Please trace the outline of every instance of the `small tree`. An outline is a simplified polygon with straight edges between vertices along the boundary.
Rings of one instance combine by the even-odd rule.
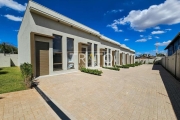
[[[7,51],[6,47],[6,43],[2,43],[0,46],[0,51],[4,53],[4,55],[6,55],[6,51]]]
[[[24,79],[24,81],[27,87],[31,87],[32,80],[33,76],[32,69],[32,65],[28,63],[24,63],[20,65],[20,69],[21,69],[22,76]]]

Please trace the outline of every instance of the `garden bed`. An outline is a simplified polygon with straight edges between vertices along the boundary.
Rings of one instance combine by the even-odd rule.
[[[100,76],[102,73],[102,71],[96,69],[82,68],[81,67],[80,71],[83,72],[91,74],[98,75]]]
[[[113,70],[119,71],[121,69],[117,67],[104,67],[102,68]]]

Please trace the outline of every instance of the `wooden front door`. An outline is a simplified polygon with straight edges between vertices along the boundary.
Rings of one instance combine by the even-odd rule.
[[[103,67],[104,65],[104,49],[100,49],[100,67]]]
[[[37,41],[35,42],[36,48],[36,76],[48,75],[49,73],[49,43],[47,42],[43,42]]]
[[[122,65],[122,53],[120,53],[120,65]]]
[[[114,61],[115,51],[112,51],[112,66],[114,66],[114,63],[115,59]]]

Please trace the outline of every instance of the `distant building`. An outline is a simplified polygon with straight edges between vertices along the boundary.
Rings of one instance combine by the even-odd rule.
[[[169,56],[173,55],[179,48],[180,50],[180,31],[175,37],[169,44],[169,45],[164,49],[169,51],[167,51],[168,55]]]

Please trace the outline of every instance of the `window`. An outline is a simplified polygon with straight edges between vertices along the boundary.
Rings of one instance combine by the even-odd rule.
[[[106,63],[105,61],[105,66],[107,66],[107,61],[108,63],[107,58],[107,48],[105,48],[105,59]]]
[[[118,64],[116,63],[117,55],[117,51],[115,49],[114,56],[114,65]]]
[[[174,44],[174,52],[176,52],[178,47],[178,42],[177,40]]]
[[[56,35],[54,35],[55,38],[53,40],[53,71],[63,70],[62,69],[62,36]]]
[[[98,61],[97,50],[97,44],[94,44],[94,66],[97,66],[98,65]]]
[[[67,38],[67,69],[74,69],[74,39],[71,38]]]
[[[119,51],[116,51],[116,57],[117,55],[116,60],[116,65],[119,65],[119,61],[120,57]]]
[[[88,41],[88,67],[91,67],[92,65],[92,58],[91,49],[92,43],[89,43]]]
[[[108,52],[109,60],[109,65],[111,65],[111,50],[110,48]]]

